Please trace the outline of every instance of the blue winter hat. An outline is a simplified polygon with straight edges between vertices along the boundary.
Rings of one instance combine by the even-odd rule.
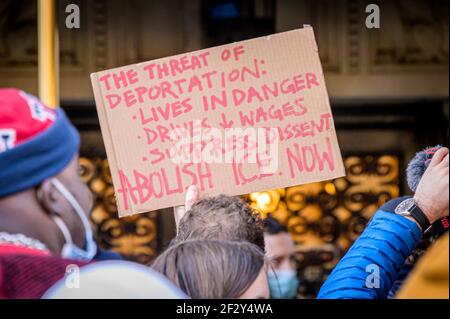
[[[77,131],[70,122],[61,108],[55,110],[46,106],[35,97],[17,89],[0,89],[0,197],[11,195],[39,185],[43,181],[60,173],[72,160],[79,150],[80,139]]]

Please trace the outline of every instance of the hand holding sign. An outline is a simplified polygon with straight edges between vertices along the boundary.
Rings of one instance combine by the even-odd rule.
[[[184,202],[184,194],[190,185],[196,185],[199,192],[212,196],[221,193],[236,195],[336,178],[344,175],[344,169],[337,140],[317,47],[312,28],[306,28],[176,56],[99,72],[91,75],[101,127],[111,171],[120,216],[179,205]]]
[[[196,186],[195,185],[191,185],[188,189],[186,193],[185,202],[184,206],[178,206],[174,207],[174,216],[176,227],[177,231],[178,229],[180,220],[182,219],[185,214],[199,198],[199,192]]]

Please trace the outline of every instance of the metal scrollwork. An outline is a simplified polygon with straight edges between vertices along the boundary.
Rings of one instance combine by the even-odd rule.
[[[335,180],[255,193],[246,196],[251,206],[260,212],[263,217],[270,216],[276,218],[287,227],[297,245],[297,258],[300,281],[299,297],[314,297],[329,273],[350,246],[363,231],[368,221],[379,207],[388,200],[399,196],[399,157],[391,155],[353,155],[345,158],[347,176]]]
[[[118,217],[112,181],[107,160],[99,158],[92,159],[84,157],[80,159],[81,176],[91,190],[94,195],[94,207],[91,215],[91,219],[96,227],[98,242],[102,248],[110,249],[121,254],[127,259],[136,261],[145,264],[149,263],[157,254],[157,234],[158,230],[157,225],[157,212],[152,212],[139,214],[119,219]]]

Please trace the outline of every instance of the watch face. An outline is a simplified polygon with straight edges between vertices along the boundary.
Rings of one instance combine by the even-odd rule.
[[[415,202],[413,198],[410,198],[403,201],[396,207],[395,212],[396,214],[405,215],[410,215],[410,210],[415,204]]]

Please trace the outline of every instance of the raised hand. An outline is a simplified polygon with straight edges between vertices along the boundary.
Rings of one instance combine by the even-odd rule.
[[[177,230],[177,234],[178,232],[179,223],[182,218],[185,214],[199,198],[199,193],[198,188],[194,185],[192,185],[187,189],[185,197],[185,204],[184,206],[180,206],[174,207],[174,216]]]
[[[431,223],[441,218],[449,215],[449,149],[443,147],[435,153],[428,167],[420,181],[415,194],[414,198]]]

